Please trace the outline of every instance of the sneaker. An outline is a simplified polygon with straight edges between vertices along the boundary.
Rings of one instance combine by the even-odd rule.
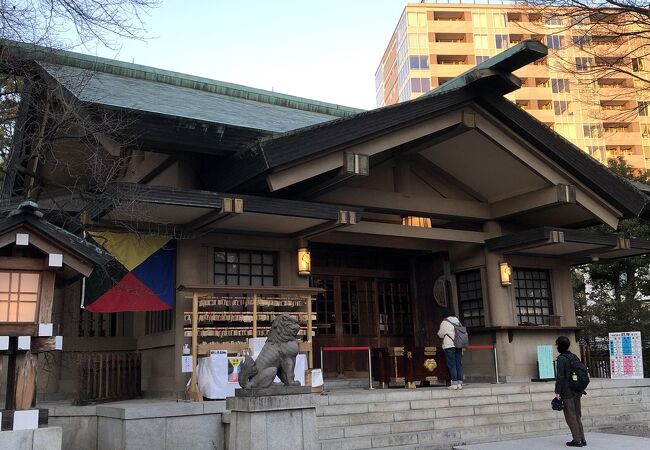
[[[582,440],[582,445],[585,446],[587,446],[587,443],[585,439]]]
[[[457,389],[461,390],[463,389],[463,385],[462,384],[458,384],[457,387]]]
[[[449,386],[448,385],[447,389],[452,390],[456,390],[458,389],[458,385],[454,384],[453,384]]]
[[[570,447],[581,447],[586,445],[586,442],[584,445],[582,441],[572,441],[574,440],[567,442],[566,445]]]

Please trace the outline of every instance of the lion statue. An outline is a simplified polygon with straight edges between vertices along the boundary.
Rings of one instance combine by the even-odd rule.
[[[270,332],[265,343],[255,361],[248,355],[242,363],[239,378],[239,383],[242,388],[249,389],[267,388],[271,386],[276,376],[287,386],[296,386],[301,384],[294,379],[294,373],[296,358],[299,352],[299,346],[296,338],[300,329],[299,321],[295,318],[287,315],[281,315],[273,321]]]

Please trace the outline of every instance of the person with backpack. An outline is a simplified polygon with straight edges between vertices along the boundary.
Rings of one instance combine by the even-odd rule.
[[[568,337],[561,336],[556,339],[556,344],[559,355],[557,359],[557,366],[555,390],[556,399],[562,399],[564,416],[572,435],[572,440],[566,443],[567,446],[574,447],[582,447],[587,445],[585,438],[581,417],[581,399],[582,395],[586,394],[585,389],[589,382],[588,372],[584,363],[580,361],[578,357],[569,351],[570,341]]]
[[[438,332],[438,336],[443,339],[442,345],[451,380],[451,385],[447,388],[453,390],[462,389],[463,383],[463,377],[462,354],[463,348],[468,347],[468,337],[466,328],[462,326],[459,320],[455,315],[453,309],[448,307],[444,312],[445,317],[441,324]]]

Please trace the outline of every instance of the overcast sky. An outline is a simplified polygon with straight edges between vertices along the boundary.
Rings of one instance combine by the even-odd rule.
[[[122,40],[117,50],[90,45],[76,48],[76,51],[249,86],[349,106],[367,109],[375,108],[375,89],[374,74],[391,35],[407,2],[402,0],[246,0],[163,0],[161,6],[144,17],[149,37],[145,42]]]

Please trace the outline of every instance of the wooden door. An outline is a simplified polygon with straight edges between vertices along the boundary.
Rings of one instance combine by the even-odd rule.
[[[412,315],[409,295],[408,282],[404,280],[389,280],[373,278],[336,276],[315,276],[312,281],[314,286],[324,288],[326,292],[318,296],[315,309],[317,314],[316,335],[314,339],[314,350],[317,357],[316,366],[320,366],[320,348],[329,346],[340,347],[354,347],[358,346],[385,347],[412,345]],[[323,352],[325,376],[363,377],[367,375],[368,368],[367,353],[360,351],[349,352]]]

